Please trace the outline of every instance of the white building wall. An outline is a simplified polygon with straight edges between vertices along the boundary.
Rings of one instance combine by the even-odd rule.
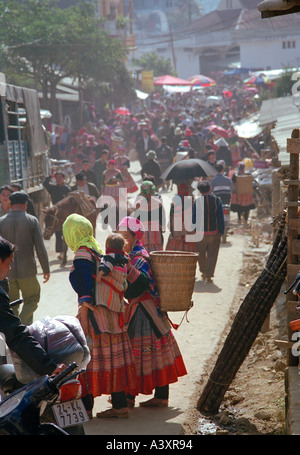
[[[282,38],[277,38],[273,40],[268,40],[241,42],[240,46],[241,66],[249,68],[261,68],[265,70],[269,70],[278,69],[286,67],[299,67],[300,63],[300,38],[293,36],[287,36]]]
[[[186,79],[190,77],[195,75],[200,74],[199,65],[199,56],[194,54],[193,52],[185,52],[184,49],[180,49],[182,50],[177,50],[176,55],[176,59],[178,76],[181,78]]]

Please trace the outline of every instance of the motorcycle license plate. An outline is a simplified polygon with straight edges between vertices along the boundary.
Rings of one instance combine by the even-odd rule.
[[[63,428],[81,424],[89,420],[86,410],[83,403],[81,399],[74,400],[56,404],[52,406],[52,409],[57,423],[59,427]]]

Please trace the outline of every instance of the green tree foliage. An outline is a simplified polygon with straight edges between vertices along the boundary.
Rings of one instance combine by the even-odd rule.
[[[100,26],[95,14],[95,0],[82,1],[75,5],[64,9],[58,8],[58,0],[0,0],[0,38],[2,45],[1,57],[10,69],[17,73],[32,77],[36,86],[42,88],[44,101],[51,100],[50,108],[54,109],[56,87],[63,77],[69,77],[77,80],[82,90],[86,85],[100,87],[103,82],[110,83],[115,88],[116,82],[125,71],[124,62],[126,58],[126,50],[120,41],[109,36]],[[130,90],[132,85],[128,84],[126,89]]]
[[[273,97],[279,97],[290,96],[292,93],[292,87],[295,82],[292,78],[294,71],[289,69],[286,69],[284,73],[276,81],[273,92]]]
[[[166,59],[164,57],[160,56],[155,52],[151,52],[143,55],[138,59],[135,58],[132,60],[133,64],[137,65],[141,67],[145,70],[152,70],[155,77],[167,74],[177,76],[172,64],[170,58]]]

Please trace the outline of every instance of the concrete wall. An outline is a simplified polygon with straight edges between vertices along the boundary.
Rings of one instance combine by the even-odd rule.
[[[293,36],[286,36],[281,39],[279,38],[272,40],[259,40],[244,42],[240,42],[241,65],[242,67],[270,69],[276,69],[286,67],[298,67],[300,64],[300,38]],[[283,42],[285,42],[285,48],[283,48]],[[290,42],[290,48],[288,48],[288,42]],[[294,42],[295,47],[292,46]]]

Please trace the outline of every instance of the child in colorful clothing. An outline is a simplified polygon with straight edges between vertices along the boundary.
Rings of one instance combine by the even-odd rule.
[[[128,263],[128,259],[125,254],[123,250],[125,242],[124,238],[119,234],[110,234],[106,240],[106,255],[103,256],[99,267],[99,271],[96,278],[97,282],[100,282],[103,276],[107,276],[111,272],[113,271],[116,266],[122,267]]]
[[[123,316],[124,308],[124,294],[127,288],[127,264],[129,261],[124,251],[123,250],[125,242],[124,238],[119,234],[112,233],[106,238],[106,254],[101,259],[96,278],[97,283],[99,283],[98,292],[101,297],[98,304],[103,305],[120,314],[120,326],[124,326],[124,320]]]
[[[130,161],[127,155],[126,156],[126,151],[124,147],[119,147],[118,149],[118,153],[115,155],[114,160],[115,158],[117,168],[120,169],[121,174],[122,176],[122,180],[120,183],[120,187],[125,188],[126,188],[128,193],[132,193],[137,192],[138,188],[133,179],[128,169],[129,169],[130,165]]]
[[[120,182],[122,181],[122,177],[121,172],[117,167],[116,169],[116,161],[114,160],[108,160],[107,165],[107,169],[103,172],[104,193],[102,193],[106,196],[110,196],[110,197],[114,198],[117,208],[119,204],[119,192]]]

